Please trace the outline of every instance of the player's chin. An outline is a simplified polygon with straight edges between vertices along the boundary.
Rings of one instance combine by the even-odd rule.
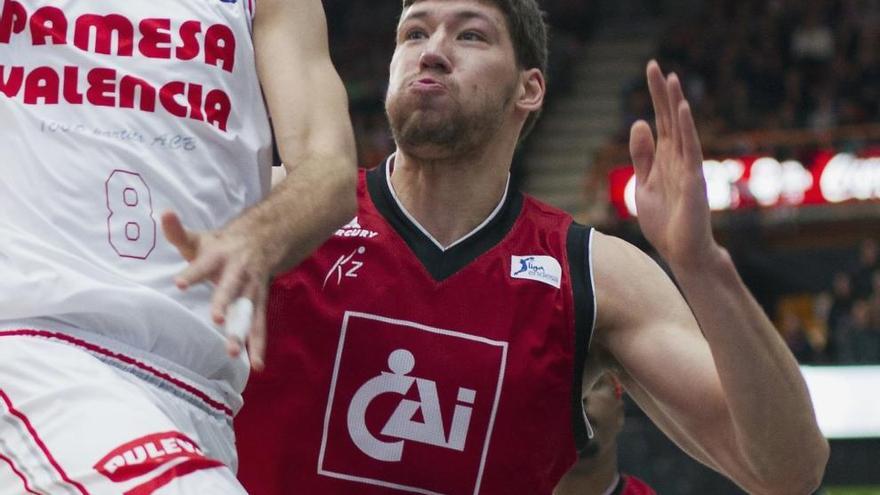
[[[436,133],[448,126],[450,122],[449,113],[441,109],[430,107],[422,109],[418,109],[412,113],[407,123],[409,128],[419,129],[426,134]]]
[[[441,158],[449,153],[454,147],[457,135],[454,131],[455,126],[451,124],[449,119],[442,116],[428,114],[413,114],[402,127],[398,128],[395,133],[399,146],[403,149],[414,152],[426,158]]]
[[[590,439],[584,449],[580,451],[579,456],[582,459],[592,459],[597,457],[600,451],[600,445],[597,438],[595,437]]]
[[[408,90],[400,96],[397,104],[404,113],[426,112],[449,113],[453,100],[449,92],[444,88],[439,91],[422,91]]]

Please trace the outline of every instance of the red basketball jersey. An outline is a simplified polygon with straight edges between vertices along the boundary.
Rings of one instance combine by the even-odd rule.
[[[642,480],[634,476],[633,475],[621,475],[620,483],[618,485],[618,492],[617,490],[611,495],[656,495],[656,492]]]
[[[419,493],[428,494],[549,494],[577,457],[577,448],[587,440],[581,401],[581,374],[593,321],[594,307],[589,267],[589,230],[573,223],[570,216],[511,190],[487,222],[462,241],[443,251],[396,202],[385,165],[360,176],[358,217],[341,229],[308,260],[275,281],[269,304],[269,350],[264,373],[253,376],[245,394],[246,405],[236,421],[243,483],[254,495]]]

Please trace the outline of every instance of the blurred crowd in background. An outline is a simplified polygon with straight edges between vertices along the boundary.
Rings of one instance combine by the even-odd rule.
[[[804,364],[880,364],[880,259],[877,241],[866,238],[859,247],[857,260],[851,260],[851,268],[847,271],[835,272],[829,289],[812,298],[815,318],[804,318],[792,307],[782,307],[779,312],[779,329],[798,361]]]
[[[665,67],[681,75],[686,94],[695,108],[702,134],[707,136],[754,129],[799,129],[827,130],[841,126],[880,121],[880,2],[873,0],[808,1],[796,0],[708,1],[696,16],[681,18],[668,26],[658,46],[658,57]],[[626,128],[637,118],[643,118],[650,113],[650,97],[640,80],[625,92]]]

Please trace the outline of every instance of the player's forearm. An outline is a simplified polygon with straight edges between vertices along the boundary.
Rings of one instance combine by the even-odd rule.
[[[356,171],[353,149],[343,145],[338,153],[303,156],[287,168],[287,176],[271,192],[267,198],[247,211],[230,225],[247,233],[262,245],[274,274],[286,270],[297,264],[327,239],[335,230],[353,217],[356,209]]]
[[[741,281],[727,252],[715,246],[706,258],[671,268],[710,346],[728,402],[740,449],[757,479],[777,493],[807,493],[805,486],[820,482],[828,454],[828,447],[817,426],[809,394],[795,360],[767,317]]]

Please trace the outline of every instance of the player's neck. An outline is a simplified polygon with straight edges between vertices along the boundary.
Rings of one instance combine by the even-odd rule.
[[[618,479],[618,465],[616,459],[616,452],[611,456],[604,456],[591,461],[586,467],[581,461],[577,464],[562,478],[554,491],[554,495],[601,495],[606,493]]]
[[[441,246],[447,247],[471,232],[490,216],[505,196],[512,156],[512,152],[506,155],[492,150],[471,157],[457,158],[453,160],[423,160],[399,150],[394,158],[391,184],[400,203]]]

